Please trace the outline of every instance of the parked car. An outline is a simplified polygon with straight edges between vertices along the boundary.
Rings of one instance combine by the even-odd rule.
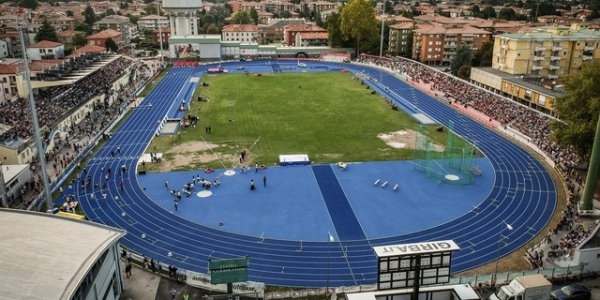
[[[571,284],[558,289],[551,291],[551,298],[554,300],[591,300],[591,293],[586,287],[579,285],[575,284]]]

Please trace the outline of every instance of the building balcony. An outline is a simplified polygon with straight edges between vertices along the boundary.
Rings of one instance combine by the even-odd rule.
[[[533,56],[533,61],[542,61],[546,58],[544,56]]]
[[[543,68],[543,66],[532,66],[532,70],[536,71],[537,70],[542,70]]]
[[[558,46],[553,46],[552,49],[553,53],[555,51],[562,51],[563,49],[562,47]]]
[[[595,47],[591,46],[585,46],[584,49],[584,51],[594,51],[595,49]]]
[[[535,47],[535,52],[545,52],[546,50],[546,48],[544,47]]]
[[[503,67],[507,66],[503,63],[499,63],[498,65],[501,70],[505,68]]]
[[[501,44],[501,49],[506,50],[508,49],[508,45],[507,44],[503,44],[502,46]]]
[[[500,53],[496,53],[496,57],[497,56],[501,58],[506,56],[505,55],[504,52],[498,52]]]
[[[452,49],[457,47],[457,45],[455,44],[448,44],[444,45],[444,48],[452,48]]]
[[[592,60],[593,58],[593,56],[591,56],[583,55],[582,58],[582,60],[586,61],[587,60]]]
[[[558,75],[552,74],[553,75],[548,75],[548,78],[551,79],[558,79]]]
[[[556,70],[560,69],[560,66],[556,65],[550,65],[549,68],[551,70]]]
[[[551,56],[550,59],[552,61],[560,61],[562,58],[559,56]]]

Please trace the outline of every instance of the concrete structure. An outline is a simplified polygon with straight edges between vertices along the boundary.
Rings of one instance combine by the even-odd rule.
[[[24,199],[17,199],[24,196],[27,187],[24,185],[28,185],[31,179],[31,173],[28,164],[16,165],[2,165],[0,162],[0,207],[9,207],[16,201],[20,202]],[[4,129],[6,125],[0,125],[0,132]]]
[[[203,6],[201,0],[163,0],[162,3],[163,7],[162,8],[168,12],[169,22],[170,23],[168,27],[171,29],[171,37],[184,38],[190,36],[198,36],[198,20],[197,11],[201,10]],[[170,40],[168,44],[173,44]]]
[[[27,49],[27,57],[31,60],[54,59],[61,58],[65,56],[64,51],[64,44],[51,41],[43,40],[31,45]]]
[[[526,32],[499,35],[495,37],[492,67],[511,74],[529,74],[554,79],[578,72],[584,63],[600,58],[600,35],[598,31],[590,29],[583,25],[574,24],[569,27],[553,26],[536,28]]]
[[[551,115],[553,114],[553,106],[557,98],[563,95],[559,82],[538,77],[523,75],[516,76],[490,67],[481,67],[477,68],[472,68],[470,78],[473,83],[481,87],[503,96],[510,98],[529,107]]]
[[[246,42],[247,43],[256,43],[258,39],[258,26],[253,24],[230,24],[223,27],[221,35],[222,35],[221,41],[238,41],[242,43]]]
[[[122,230],[86,221],[79,221],[48,214],[17,210],[0,209],[0,226],[5,229],[0,234],[0,238],[3,242],[0,246],[3,258],[0,262],[0,267],[5,271],[0,286],[4,298],[11,299],[119,299],[124,289],[118,242],[126,233]]]

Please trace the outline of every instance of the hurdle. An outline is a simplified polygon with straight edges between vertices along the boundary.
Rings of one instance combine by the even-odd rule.
[[[385,188],[387,186],[388,182],[389,181],[385,181],[381,186],[383,188]]]
[[[380,179],[378,179],[374,182],[374,186],[377,186],[380,181]]]
[[[393,189],[395,192],[398,188],[398,184],[396,184],[393,188]]]

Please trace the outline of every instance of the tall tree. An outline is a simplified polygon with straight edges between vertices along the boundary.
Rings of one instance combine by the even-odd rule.
[[[330,47],[341,47],[343,43],[344,39],[340,28],[341,24],[341,17],[340,13],[334,12],[327,17],[326,22],[326,26],[328,33]]]
[[[66,13],[67,17],[72,17],[74,16],[74,12],[70,10],[67,10]]]
[[[250,11],[250,15],[252,20],[253,20],[253,24],[257,25],[258,23],[259,18],[257,10],[253,7],[252,7]]]
[[[91,26],[84,22],[77,22],[74,28],[75,31],[79,31],[86,32],[88,35],[91,34],[92,30],[92,26]]]
[[[74,48],[75,47],[77,47],[84,46],[87,42],[85,35],[81,33],[77,33],[79,34],[74,35],[72,40]]]
[[[473,58],[471,47],[468,45],[462,45],[457,48],[455,56],[451,61],[450,64],[450,68],[453,75],[457,75],[460,68],[464,65],[469,65],[471,64],[472,56]]]
[[[240,10],[232,17],[231,22],[233,24],[252,24],[253,22],[250,14],[248,11],[244,11]]]
[[[47,20],[46,18],[42,23],[42,25],[38,30],[37,34],[35,36],[35,41],[38,42],[44,40],[58,42],[58,37],[55,29]]]
[[[377,35],[377,21],[375,18],[374,4],[369,0],[350,0],[345,6],[341,13],[341,33],[347,38],[353,39],[355,43],[355,50],[357,56],[361,46],[364,41],[371,36]]]
[[[493,48],[494,42],[492,41],[488,41],[483,43],[481,47],[477,50],[473,56],[473,65],[481,67],[490,66],[492,65],[493,52]]]
[[[84,19],[86,24],[87,24],[91,27],[93,27],[93,25],[97,20],[96,16],[93,9],[89,4],[85,9],[83,13]]]
[[[597,92],[600,85],[600,61],[595,60],[588,64],[584,64],[580,72],[568,76],[563,80],[565,95],[557,99],[553,105],[554,110],[560,118],[560,121],[551,122],[552,136],[557,143],[564,146],[572,146],[583,160],[588,160],[590,156],[595,134],[596,126],[600,112],[600,96]]]
[[[496,13],[495,9],[491,6],[486,6],[482,12],[481,11],[481,15],[483,19],[496,18]]]
[[[206,14],[202,19],[202,23],[203,25],[207,24],[211,24],[216,23],[215,18],[212,14]]]
[[[500,19],[507,20],[514,20],[516,16],[516,12],[511,8],[506,7],[502,8],[498,14],[498,18]]]
[[[27,8],[33,10],[35,10],[39,5],[38,1],[36,0],[21,0],[19,3],[19,7]]]
[[[111,38],[107,38],[105,42],[106,49],[109,51],[116,52],[118,51],[118,47],[115,41]]]

